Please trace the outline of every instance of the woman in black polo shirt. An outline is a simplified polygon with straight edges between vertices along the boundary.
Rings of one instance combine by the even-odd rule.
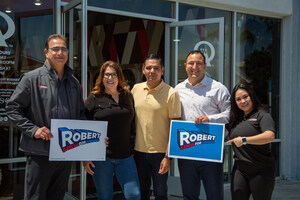
[[[275,134],[275,126],[271,115],[261,108],[259,101],[251,87],[245,84],[237,84],[233,90],[231,96],[231,105],[230,120],[228,126],[230,140],[226,143],[231,143],[235,154],[234,156],[235,160],[232,172],[231,187],[232,200],[248,200],[251,194],[254,200],[267,200],[271,198],[275,182],[275,162],[271,152],[270,143],[274,140]]]
[[[93,176],[94,183],[97,190],[98,200],[109,200],[113,199],[113,176],[115,175],[123,190],[125,198],[128,200],[140,200],[140,193],[139,182],[135,162],[131,154],[133,150],[130,138],[135,131],[134,118],[134,104],[132,94],[126,90],[126,86],[123,74],[120,66],[116,63],[112,61],[107,61],[101,66],[99,75],[96,81],[95,86],[85,102],[86,112],[87,119],[93,120],[108,121],[107,136],[109,139],[109,145],[106,152],[106,161],[84,161],[83,164],[86,171]]]

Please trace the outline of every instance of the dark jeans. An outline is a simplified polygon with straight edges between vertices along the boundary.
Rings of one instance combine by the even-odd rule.
[[[65,162],[48,161],[49,157],[45,156],[29,155],[28,154],[27,159],[25,177],[25,184],[24,199],[27,200],[63,200],[64,198],[68,182],[71,170],[72,162]]]
[[[271,200],[271,198],[275,183],[275,166],[272,166],[269,168],[262,170],[244,169],[245,173],[238,169],[236,165],[235,164],[232,171],[231,182],[231,190],[232,200],[249,200],[251,193],[254,200]]]
[[[139,179],[141,191],[141,199],[144,200],[148,200],[150,199],[150,195],[151,179],[152,177],[154,194],[156,200],[163,200],[167,199],[167,183],[168,173],[162,174],[164,175],[158,174],[158,173],[160,166],[160,164],[163,159],[165,155],[165,153],[149,153],[135,152],[135,159],[138,172]]]
[[[223,163],[208,162],[180,159],[178,159],[178,164],[182,189],[184,200],[194,200],[199,199],[201,182],[200,181],[202,180],[207,199],[208,200],[221,200],[224,198],[223,195]]]

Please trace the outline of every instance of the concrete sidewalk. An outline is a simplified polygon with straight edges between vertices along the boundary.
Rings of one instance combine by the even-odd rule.
[[[300,200],[300,181],[279,180],[278,180],[276,180],[275,187],[272,196],[272,200]],[[230,188],[230,184],[225,184],[224,187],[224,200],[231,200]],[[169,196],[169,200],[181,200],[184,198],[180,197]],[[201,194],[201,198],[199,199],[203,200],[206,199],[205,196],[206,195]],[[202,190],[201,188],[201,192],[205,192]]]
[[[272,200],[299,200],[300,198],[300,181],[295,181],[281,180],[277,180],[275,186],[272,196]]]

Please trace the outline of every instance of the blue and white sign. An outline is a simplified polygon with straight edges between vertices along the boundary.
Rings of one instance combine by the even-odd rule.
[[[171,122],[169,144],[169,157],[185,159],[198,160],[205,161],[216,162],[223,163],[223,158],[224,136],[225,128],[224,124],[212,123],[204,123],[196,124],[193,122],[172,120]]]
[[[51,133],[53,134],[53,138],[50,141],[50,149],[49,160],[54,161],[102,161],[106,159],[106,147],[105,140],[107,133],[107,126],[108,122],[104,121],[73,120],[51,119]]]

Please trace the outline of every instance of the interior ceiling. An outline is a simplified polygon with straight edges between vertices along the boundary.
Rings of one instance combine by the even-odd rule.
[[[53,9],[53,1],[51,0],[41,0],[39,1],[43,4],[39,6],[37,6],[33,3],[37,0],[0,0],[1,1],[0,6],[0,11],[5,12],[6,9],[8,8],[12,10],[12,13],[10,14],[18,13],[29,12],[42,10],[46,10]]]

